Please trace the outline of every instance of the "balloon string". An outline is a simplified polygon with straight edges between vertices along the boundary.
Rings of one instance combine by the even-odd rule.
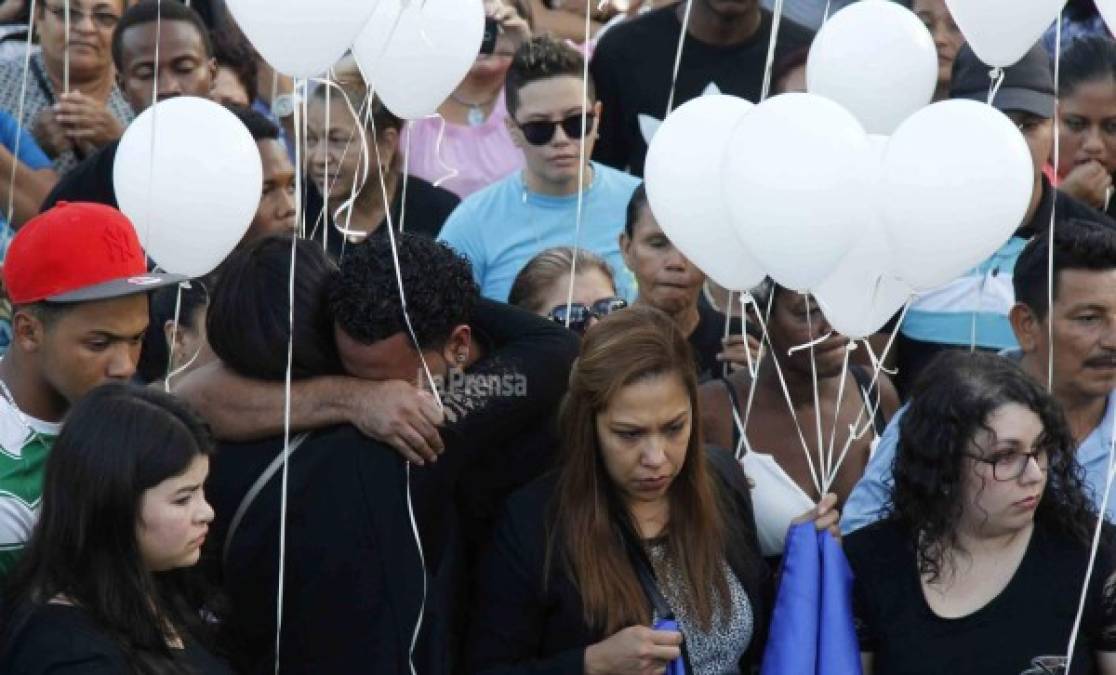
[[[788,357],[800,351],[807,350],[807,349],[811,350],[817,345],[822,343],[833,335],[834,331],[832,330],[824,334],[805,343],[788,348],[787,353]],[[809,301],[807,299],[807,305],[809,305]],[[809,317],[808,319],[808,326],[809,324]]]
[[[283,451],[280,504],[278,579],[276,605],[275,662],[275,675],[279,675],[281,662],[281,640],[285,587],[285,562],[288,503],[292,386],[296,264],[298,237],[292,237],[290,261],[288,293],[289,302],[288,313],[288,337],[286,370],[284,380],[284,416]],[[303,137],[301,119],[307,114],[308,104],[305,96],[294,105],[295,163],[298,168],[302,166]],[[295,171],[296,186],[295,195],[296,223],[303,210],[301,171]],[[294,90],[298,92],[298,78],[294,79]]]
[[[877,398],[876,402],[870,402],[860,406],[856,419],[849,427],[850,433],[836,463],[832,468],[828,483],[832,484],[851,447],[852,443],[862,438],[867,431],[873,428],[875,415],[881,404],[881,398]],[[890,336],[882,352],[877,359],[870,346],[868,347],[873,363],[873,374],[868,386],[869,391],[878,387],[879,376],[883,370],[884,363],[894,344],[899,331],[895,329]],[[913,301],[913,297],[904,304],[895,326],[901,325]],[[869,417],[864,427],[859,427],[865,412],[869,412]]]
[[[13,226],[15,197],[15,184],[17,172],[20,165],[19,161],[23,131],[23,119],[25,111],[26,95],[30,66],[34,33],[34,21],[36,13],[36,0],[30,0],[29,8],[30,14],[25,50],[23,71],[18,105],[17,124],[13,153],[13,160],[11,173],[9,179],[8,201],[6,209],[6,216],[0,241],[0,250],[5,250],[8,238],[14,228]]]
[[[831,330],[820,340],[812,340],[809,348],[813,402],[814,406],[817,440],[817,448],[820,474],[825,475],[827,467],[825,457],[819,389],[816,362],[816,354],[814,346],[833,334]],[[808,293],[803,293],[806,306],[808,335],[813,336],[813,331],[810,304],[810,297]],[[825,492],[819,491],[819,499]],[[826,487],[823,482],[822,489]]]
[[[416,334],[409,315],[400,264],[394,226],[391,214],[385,179],[381,169],[378,173],[384,205],[387,229],[403,317],[408,331],[419,357],[426,378],[439,409],[444,410],[443,402]],[[427,597],[427,584],[425,556],[413,509],[410,479],[411,468],[409,461],[405,467],[408,510],[415,542],[420,561],[420,569],[423,581],[423,589],[418,614],[409,647],[408,661],[412,675],[417,675],[414,663],[414,654],[425,613],[425,605]],[[380,155],[375,123],[370,106],[366,118],[369,123],[378,166],[382,166],[382,159]]]
[[[827,493],[836,475],[832,470],[834,451],[839,417],[844,395],[850,362],[850,356],[856,347],[855,342],[850,340],[844,350],[843,364],[838,389],[836,403],[834,407],[833,420],[828,444],[826,446],[827,454],[826,473],[829,479],[824,482],[823,487]]]
[[[400,195],[400,202],[401,208],[399,222],[399,232],[404,234],[407,199],[407,194],[409,171],[410,145],[410,135],[408,134],[404,140],[405,148],[403,164],[403,171],[401,179],[402,183]],[[390,204],[385,204],[385,211],[390,211]]]
[[[673,104],[675,96],[677,80],[679,75],[684,45],[688,29],[690,19],[693,0],[686,0],[682,24],[673,67],[672,77],[664,119],[668,116],[673,109]]]
[[[155,43],[153,56],[156,72],[153,78],[151,104],[152,122],[149,152],[148,173],[149,177],[145,205],[145,238],[142,243],[145,250],[151,250],[151,231],[153,215],[154,188],[155,180],[155,158],[158,124],[158,65],[160,56],[161,26],[162,21],[161,10],[162,2],[156,2],[156,20]]]
[[[822,21],[823,25],[828,21],[830,17],[831,7],[831,0],[826,0]]]
[[[170,392],[170,381],[187,371],[197,360],[204,349],[204,344],[198,346],[194,353],[185,364],[167,374],[166,379],[166,383],[167,391]],[[198,280],[193,280],[186,282],[191,286],[198,283],[206,297],[203,304],[208,306],[208,291],[205,286]],[[172,341],[174,337],[172,333]]]
[[[589,100],[588,94],[589,82],[589,58],[584,58],[583,63],[581,130],[579,148],[578,187],[573,251],[567,293],[565,328],[569,328],[572,315],[573,296],[576,280],[578,252],[583,218],[585,188],[586,150],[585,140],[587,135]],[[589,45],[591,34],[591,0],[586,0],[584,30],[585,45]]]
[[[773,15],[770,38],[766,60],[763,82],[760,100],[761,102],[767,99],[770,91],[772,74],[775,58],[778,33],[781,22],[783,10],[784,0],[775,0],[773,11]]]
[[[760,343],[762,352],[765,341],[770,345],[766,322],[770,320],[773,303],[774,292],[768,296],[766,309],[762,315],[758,304],[750,293],[744,293],[741,297],[742,309],[749,303],[754,306],[761,329]],[[756,365],[755,372],[750,383],[748,399],[745,408],[744,423],[746,428],[750,420],[750,416],[754,403],[759,374],[763,361],[761,360]]]
[[[1055,31],[1054,77],[1055,111],[1053,158],[1056,175],[1060,160],[1060,123],[1057,118],[1060,105],[1058,90],[1060,81],[1061,46],[1062,40],[1062,11],[1060,11]],[[1054,296],[1054,244],[1056,221],[1055,216],[1057,200],[1052,198],[1050,220],[1048,230],[1047,291],[1048,312],[1053,310]],[[1047,321],[1048,339],[1047,384],[1048,391],[1052,391],[1053,383],[1054,321]],[[1107,210],[1107,193],[1105,209]]]
[[[790,395],[789,388],[783,375],[778,356],[770,343],[767,324],[761,316],[760,320],[764,338],[771,348],[771,359],[793,422],[800,441],[811,476],[812,482],[819,495],[823,494],[821,491],[822,485],[812,459],[809,446],[795,410],[792,398]],[[755,378],[753,382],[753,390],[749,396],[749,411],[753,399]],[[774,298],[774,288],[768,302]],[[747,422],[747,414],[744,421]]]
[[[990,87],[987,104],[991,106],[1003,83],[1005,78],[1005,72],[1001,67],[997,67],[989,72],[990,82]]]
[[[188,286],[189,282],[182,282],[177,285],[176,292],[176,298],[171,338],[168,348],[168,357],[166,370],[166,374],[164,378],[164,389],[166,393],[170,393],[171,389],[170,384],[173,367],[173,361],[179,326],[183,288]],[[154,329],[159,330],[162,328],[157,326]]]
[[[458,169],[449,165],[445,160],[443,154],[443,150],[444,138],[448,123],[444,117],[439,113],[427,117],[436,117],[439,121],[439,128],[435,143],[435,159],[440,166],[448,172],[433,182],[434,186],[439,187],[447,181],[457,177],[461,173]],[[408,134],[410,134],[410,125],[408,125]]]
[[[70,93],[70,54],[71,26],[71,0],[65,0],[64,5],[64,34],[66,47],[64,52],[63,69],[63,93]]]

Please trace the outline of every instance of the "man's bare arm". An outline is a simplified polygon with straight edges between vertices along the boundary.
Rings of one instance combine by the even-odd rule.
[[[431,395],[408,383],[399,381],[377,382],[330,376],[292,382],[291,409],[291,429],[296,432],[348,423],[354,425],[367,435],[392,445],[409,461],[420,465],[435,459],[445,449],[437,427],[443,422],[442,413]],[[208,422],[217,438],[232,441],[254,440],[282,434],[284,429],[285,388],[283,383],[252,380],[238,375],[218,361],[183,376],[174,387],[174,392],[192,405]]]

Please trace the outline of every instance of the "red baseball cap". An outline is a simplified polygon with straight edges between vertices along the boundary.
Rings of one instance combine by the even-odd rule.
[[[116,209],[101,204],[59,202],[56,206],[29,220],[12,239],[3,266],[3,279],[11,302],[17,306],[43,301],[69,303],[103,300],[147,292],[186,280],[182,275],[148,273],[146,257],[130,220]]]

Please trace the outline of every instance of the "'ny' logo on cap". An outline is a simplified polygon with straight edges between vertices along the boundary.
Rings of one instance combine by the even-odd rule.
[[[134,258],[135,254],[129,237],[117,227],[109,227],[107,226],[102,228],[102,235],[105,245],[105,252],[112,262],[125,262]]]

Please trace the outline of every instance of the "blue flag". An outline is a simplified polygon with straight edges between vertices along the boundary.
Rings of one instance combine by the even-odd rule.
[[[792,527],[788,533],[783,561],[782,576],[763,662],[762,675],[861,675],[860,653],[854,627],[851,598],[852,590],[852,573],[840,545],[828,531],[817,532],[811,522]]]

